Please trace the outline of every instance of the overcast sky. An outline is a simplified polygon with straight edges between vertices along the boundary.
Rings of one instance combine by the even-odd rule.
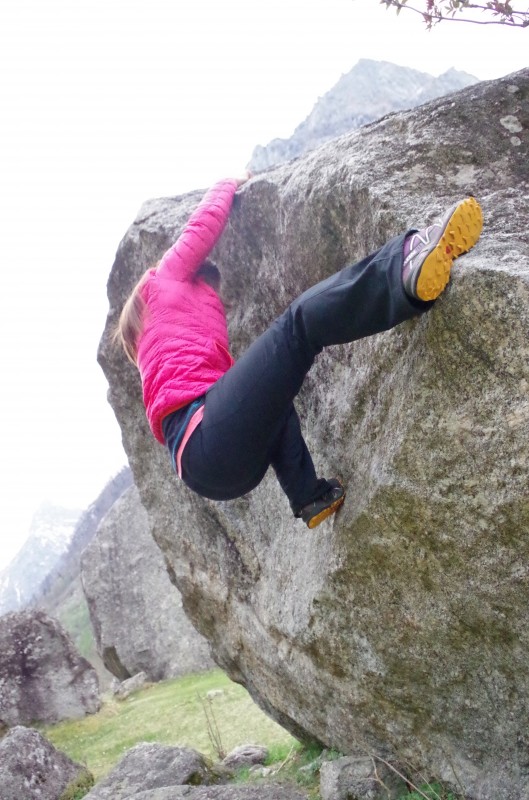
[[[11,559],[26,537],[31,516],[42,501],[83,508],[93,501],[108,479],[125,463],[118,426],[106,401],[106,383],[94,358],[107,311],[106,282],[118,243],[145,199],[201,188],[226,175],[241,172],[256,145],[290,135],[320,97],[362,57],[389,61],[436,75],[453,66],[488,80],[527,66],[529,31],[445,22],[428,34],[418,16],[404,12],[398,17],[374,0],[199,0],[20,0],[3,4],[0,13],[0,249],[2,256],[2,389],[0,421],[0,569]]]

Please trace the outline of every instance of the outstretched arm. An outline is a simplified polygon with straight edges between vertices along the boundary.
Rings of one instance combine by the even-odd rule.
[[[191,280],[210,253],[222,234],[228,220],[236,190],[250,177],[248,173],[245,177],[238,179],[226,179],[218,182],[207,192],[185,226],[184,230],[175,243],[164,255],[157,269],[158,274],[182,281]]]

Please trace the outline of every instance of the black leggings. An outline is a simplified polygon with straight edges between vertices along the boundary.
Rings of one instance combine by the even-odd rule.
[[[427,310],[432,304],[412,300],[404,293],[401,277],[404,234],[391,240],[377,252],[321,282],[299,296],[248,349],[229,371],[218,380],[206,394],[203,420],[189,439],[182,456],[182,477],[186,484],[198,494],[216,500],[232,499],[247,493],[259,484],[271,465],[295,513],[329,488],[327,482],[317,478],[312,459],[304,441],[293,402],[315,358],[324,347],[353,341],[388,329]]]

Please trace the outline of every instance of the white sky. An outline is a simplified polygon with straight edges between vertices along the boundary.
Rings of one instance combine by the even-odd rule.
[[[0,208],[2,384],[0,418],[0,569],[11,559],[25,539],[32,514],[44,499],[65,506],[86,507],[125,462],[118,426],[106,401],[106,383],[94,357],[107,310],[106,283],[117,245],[145,199],[201,188],[229,173],[240,173],[256,145],[290,135],[318,99],[362,57],[394,62],[436,75],[453,66],[489,80],[527,66],[529,31],[445,22],[428,34],[418,16],[404,12],[398,17],[373,0],[58,0],[19,0],[1,5],[0,16]]]

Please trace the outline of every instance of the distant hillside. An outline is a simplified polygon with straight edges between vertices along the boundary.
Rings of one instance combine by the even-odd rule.
[[[68,548],[36,589],[33,596],[31,604],[41,606],[53,617],[56,605],[60,605],[63,595],[68,593],[69,587],[79,575],[81,554],[96,532],[98,525],[114,503],[128,487],[132,485],[132,476],[130,470],[127,466],[121,470],[114,478],[109,481],[94,502],[83,512],[79,518]]]
[[[0,572],[0,615],[21,609],[28,605],[36,589],[46,577],[56,566],[63,555],[67,550],[73,535],[76,524],[81,514],[80,510],[67,509],[44,503],[35,514],[31,522],[28,537],[20,550],[7,567]]]
[[[417,106],[428,101],[461,89],[478,82],[478,78],[452,69],[438,77],[390,63],[361,59],[350,72],[342,76],[335,86],[318,100],[310,114],[296,129],[290,139],[275,139],[264,147],[258,145],[254,150],[249,166],[252,171],[260,171],[296,157],[331,139],[376,120],[392,112]]]
[[[59,620],[67,630],[79,651],[96,669],[103,687],[108,684],[111,677],[105,670],[97,651],[89,616],[88,607],[80,581],[80,560],[82,553],[95,534],[100,523],[113,504],[132,483],[132,476],[130,468],[126,467],[109,481],[95,501],[83,512],[79,518],[68,548],[61,557],[34,594],[30,605],[40,607]]]
[[[104,684],[108,677],[97,654],[89,617],[88,609],[80,581],[80,559],[83,551],[93,538],[101,521],[114,503],[133,482],[130,470],[127,466],[108,482],[96,500],[83,512],[64,509],[48,505],[42,506],[33,519],[27,541],[13,560],[0,574],[0,616],[12,610],[19,610],[29,606],[40,607],[63,624],[79,650],[97,669]]]

